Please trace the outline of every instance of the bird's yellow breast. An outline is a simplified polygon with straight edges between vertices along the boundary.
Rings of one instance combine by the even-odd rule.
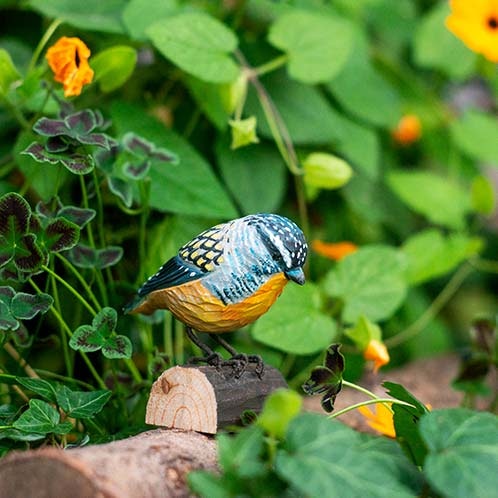
[[[177,286],[152,292],[131,312],[149,314],[158,309],[168,309],[178,319],[199,332],[220,333],[233,331],[253,322],[269,309],[281,293],[288,280],[282,272],[273,276],[250,296],[240,302],[232,304],[225,304],[209,292],[202,284],[201,279]]]

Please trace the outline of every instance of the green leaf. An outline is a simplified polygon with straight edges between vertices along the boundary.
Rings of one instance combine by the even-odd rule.
[[[29,403],[29,408],[12,424],[14,428],[24,432],[45,434],[50,433],[55,431],[60,421],[60,415],[58,411],[49,404],[47,402],[35,399],[31,399]]]
[[[105,307],[97,313],[92,322],[92,326],[97,332],[100,336],[105,338],[109,337],[113,333],[117,323],[117,313],[115,309],[110,307]]]
[[[454,269],[462,262],[481,251],[483,244],[482,239],[471,237],[458,233],[452,233],[446,236],[438,229],[429,229],[418,233],[407,239],[401,249],[407,258],[407,279],[410,284],[418,284],[443,275]]]
[[[31,319],[39,313],[45,314],[49,309],[53,302],[53,298],[49,294],[41,293],[36,295],[28,294],[23,292],[19,292],[12,298],[11,305],[11,311],[14,317],[21,320]]]
[[[457,184],[446,178],[427,171],[393,171],[388,176],[388,182],[393,191],[413,210],[425,216],[429,221],[449,228],[460,229],[465,228],[465,216],[470,210],[469,194]]]
[[[87,325],[80,325],[74,332],[69,342],[70,347],[76,350],[80,350],[84,352],[91,352],[98,351],[102,346],[104,344],[106,339],[96,332],[93,326]]]
[[[454,79],[463,79],[470,76],[477,60],[477,55],[471,51],[455,36],[447,29],[444,22],[446,18],[450,13],[449,3],[444,2],[436,4],[432,10],[422,19],[415,34],[414,43],[414,54],[416,63],[425,68],[431,68],[438,69]]]
[[[196,152],[194,148],[182,138],[145,113],[143,109],[122,103],[114,103],[111,108],[111,114],[114,125],[121,134],[132,131],[154,143],[175,151],[180,160],[177,166],[152,165],[149,175],[151,179],[150,186],[150,206],[162,212],[170,212],[200,216],[208,218],[215,217],[236,218],[237,213],[227,194],[223,189],[206,160]]]
[[[121,12],[126,4],[126,0],[87,0],[84,2],[76,2],[73,0],[29,0],[29,6],[35,10],[50,18],[63,20],[68,24],[81,29],[106,32],[111,33],[123,33],[123,29],[121,21]]]
[[[123,255],[123,248],[116,246],[111,246],[101,249],[95,249],[91,247],[83,244],[79,244],[71,250],[69,254],[69,259],[77,266],[81,268],[98,268],[103,269],[114,265],[120,261]]]
[[[352,115],[373,125],[381,126],[392,130],[401,116],[400,99],[397,91],[372,64],[369,57],[369,42],[364,34],[357,29],[355,35],[354,56],[349,58],[339,74],[331,81],[327,83],[326,87],[345,109]],[[357,88],[360,80],[362,84],[361,89]]]
[[[74,223],[62,217],[58,217],[45,222],[42,230],[37,233],[37,240],[44,249],[49,252],[60,252],[71,249],[78,243],[80,235],[80,228]]]
[[[345,335],[352,339],[356,346],[362,351],[366,349],[371,340],[382,341],[382,332],[379,326],[371,321],[362,314],[358,319],[354,327],[348,328],[344,331]]]
[[[293,10],[281,16],[271,27],[268,38],[271,44],[285,51],[289,58],[288,69],[290,77],[305,83],[319,83],[327,81],[334,77],[341,69],[345,63],[351,51],[353,43],[353,32],[349,23],[338,17],[328,13],[321,14],[305,11]]]
[[[265,430],[265,432],[277,439],[283,440],[289,424],[300,412],[302,404],[302,398],[294,391],[286,389],[278,389],[271,394],[265,401],[262,412],[259,415],[256,423]]]
[[[130,0],[124,9],[122,18],[125,26],[131,37],[144,42],[147,39],[146,30],[149,26],[160,19],[165,18],[179,11],[178,0]]]
[[[490,413],[479,413],[464,409],[447,409],[432,412],[425,415],[420,422],[420,432],[429,449],[429,453],[425,461],[424,472],[429,482],[442,496],[456,498],[466,498],[472,496],[482,498],[494,498],[498,484],[497,472],[498,464],[498,418]]]
[[[488,162],[492,165],[498,165],[498,141],[496,138],[498,135],[498,123],[494,116],[472,109],[467,111],[456,120],[450,124],[450,132],[455,144],[460,150],[474,159],[479,161]]]
[[[478,213],[484,215],[489,215],[493,213],[496,201],[496,197],[493,185],[490,179],[483,175],[479,175],[474,178],[471,187],[471,205],[473,210]]]
[[[420,436],[419,428],[418,424],[420,419],[424,414],[428,413],[428,409],[416,398],[401,385],[391,382],[384,382],[383,385],[389,395],[399,400],[409,403],[414,406],[409,406],[397,404],[392,405],[394,413],[393,419],[397,440],[405,453],[415,465],[422,466],[427,453],[427,448]]]
[[[205,81],[217,83],[233,82],[239,74],[239,69],[229,54],[237,48],[238,41],[234,33],[221,22],[205,13],[197,12],[188,12],[166,18],[151,25],[146,31],[153,44],[163,55],[185,71]]]
[[[272,308],[255,323],[252,329],[253,338],[262,343],[288,353],[302,355],[312,354],[326,349],[336,335],[336,324],[331,318],[320,311],[322,305],[320,292],[316,285],[308,282],[304,287],[289,284]]]
[[[289,426],[286,440],[282,449],[278,451],[275,466],[277,474],[291,484],[299,496],[322,496],[330,498],[364,498],[367,489],[370,498],[391,498],[410,497],[416,494],[401,479],[401,470],[405,465],[404,457],[397,452],[394,444],[383,454],[384,458],[379,458],[379,447],[366,444],[360,434],[337,421],[332,421],[320,415],[308,413],[296,417]]]
[[[90,64],[95,73],[94,81],[99,83],[100,89],[105,93],[110,92],[118,88],[124,84],[132,74],[136,64],[137,54],[134,48],[127,46],[114,46],[99,53],[90,59]]]
[[[270,212],[277,211],[284,198],[287,181],[286,168],[280,156],[275,148],[263,143],[253,147],[239,149],[235,151],[230,150],[225,140],[219,140],[216,146],[217,159],[222,177],[237,203],[240,207],[243,214],[249,214],[257,212]]]
[[[45,380],[27,377],[16,377],[16,382],[23,386],[25,388],[37,394],[47,400],[51,402],[56,402],[55,388],[53,383]]]
[[[218,498],[231,498],[231,495],[225,484],[220,476],[206,471],[192,471],[187,474],[187,479],[190,489],[201,497]]]
[[[65,386],[61,386],[56,392],[57,400],[58,404],[68,416],[76,418],[88,418],[92,417],[101,411],[103,407],[111,397],[112,392],[107,390],[101,390],[89,392],[77,391],[73,391]]]
[[[104,343],[102,347],[102,352],[105,357],[111,359],[127,359],[131,358],[132,354],[132,345],[130,340],[128,337],[121,335],[114,335],[107,338]]]
[[[20,79],[21,79],[21,75],[17,70],[9,54],[3,47],[0,51],[0,97],[5,97],[10,89],[11,84]]]
[[[356,322],[360,316],[364,315],[373,322],[383,320],[391,316],[402,303],[406,293],[406,283],[404,277],[405,259],[400,252],[390,247],[381,245],[363,247],[339,261],[336,267],[327,274],[323,283],[323,287],[327,295],[341,299],[344,303],[343,314],[344,321],[348,323]]]

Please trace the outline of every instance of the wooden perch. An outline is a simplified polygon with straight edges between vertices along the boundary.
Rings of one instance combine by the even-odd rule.
[[[214,440],[201,434],[176,430],[155,429],[130,438],[101,445],[93,445],[75,449],[65,450],[50,448],[21,452],[14,452],[0,461],[0,498],[60,498],[64,497],[79,498],[155,498],[186,497],[191,496],[186,481],[186,474],[194,469],[216,469],[216,444]]]
[[[196,431],[215,435],[217,430],[228,425],[240,423],[240,416],[246,409],[259,413],[266,397],[275,389],[288,386],[280,373],[277,369],[266,365],[264,374],[261,379],[255,374],[254,365],[249,365],[240,378],[236,379],[230,366],[219,369],[210,366],[192,367],[174,367],[165,371],[152,386],[146,414],[146,423],[154,425]]]

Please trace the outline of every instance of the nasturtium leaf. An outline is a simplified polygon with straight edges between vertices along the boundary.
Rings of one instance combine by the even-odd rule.
[[[391,382],[384,382],[383,385],[389,395],[397,399],[411,404],[412,406],[393,404],[393,420],[397,439],[401,447],[410,460],[417,466],[422,466],[427,453],[427,448],[424,442],[421,438],[418,424],[421,417],[429,411],[425,405],[424,405],[401,385]]]
[[[364,444],[371,439],[362,438],[360,434],[341,423],[316,414],[305,413],[292,420],[288,428],[286,439],[276,456],[275,469],[278,475],[293,486],[299,495],[316,496],[359,498],[364,498],[366,489],[370,498],[388,498],[411,497],[418,493],[408,487],[408,483],[402,482],[400,476],[406,465],[406,461],[393,442],[383,452],[385,458],[379,458],[380,447]]]
[[[373,65],[369,56],[369,42],[364,34],[356,30],[353,52],[354,56],[349,57],[343,68],[326,86],[331,93],[350,114],[373,125],[391,129],[395,126],[401,116],[400,99],[398,92]],[[358,87],[358,81],[362,81],[361,92]]]
[[[484,215],[489,215],[493,213],[496,201],[496,196],[493,184],[489,178],[483,175],[479,175],[474,178],[471,187],[471,205],[473,210],[478,213]]]
[[[427,171],[393,171],[388,176],[388,183],[392,190],[398,195],[400,199],[416,212],[425,216],[429,221],[449,228],[460,229],[465,228],[465,216],[470,210],[469,194],[458,184],[453,182],[449,179]]]
[[[347,21],[329,13],[315,13],[307,11],[292,10],[278,18],[276,22],[271,26],[268,38],[271,44],[287,53],[289,58],[288,67],[289,74],[292,78],[305,83],[321,83],[330,80],[342,69],[351,51],[353,43],[353,31],[351,26]]]
[[[12,83],[22,78],[20,74],[13,63],[11,57],[7,51],[3,47],[0,51],[0,96],[5,97],[9,90]]]
[[[160,19],[166,18],[174,14],[178,13],[179,9],[178,0],[130,0],[123,11],[122,20],[128,32],[132,38],[142,41],[147,40],[146,30],[150,25],[156,22]]]
[[[414,235],[407,239],[400,250],[406,255],[407,261],[406,275],[409,283],[418,284],[443,275],[457,267],[462,262],[480,252],[484,243],[481,239],[458,233],[451,233],[446,236],[440,231],[434,228],[425,230]]]
[[[455,146],[459,148],[462,152],[479,161],[487,162],[494,166],[498,165],[498,123],[494,117],[481,111],[470,109],[457,119],[450,124],[450,130]]]
[[[216,154],[221,174],[228,188],[234,197],[243,214],[248,214],[258,212],[272,212],[278,210],[285,195],[287,175],[285,166],[277,150],[264,142],[255,147],[244,148],[234,151],[230,150],[226,140],[219,140],[216,146]]]
[[[229,54],[237,48],[238,41],[234,33],[221,22],[207,14],[199,12],[188,12],[166,18],[156,22],[146,29],[146,33],[156,48],[166,57],[185,71],[205,81],[217,83],[231,82],[236,79],[239,73],[239,68]]]
[[[123,33],[124,30],[121,21],[121,13],[126,4],[126,0],[87,0],[84,2],[75,2],[72,0],[29,0],[28,4],[32,8],[50,18],[63,20],[70,25],[84,30],[99,31],[110,33]]]
[[[42,293],[35,295],[29,294],[22,292],[18,292],[13,297],[11,303],[11,310],[15,318],[22,320],[31,319],[39,313],[46,313],[52,304],[54,299],[48,294]]]
[[[121,335],[112,335],[106,339],[102,347],[102,352],[105,357],[110,359],[131,358],[132,352],[132,345],[130,340],[128,337]]]
[[[343,315],[343,320],[348,323],[353,323],[362,315],[375,322],[389,318],[401,304],[406,294],[406,284],[404,276],[405,258],[400,252],[391,247],[378,245],[363,247],[339,261],[336,267],[327,274],[323,283],[323,288],[327,295],[340,299],[344,302]]]
[[[111,396],[112,392],[108,390],[101,390],[88,392],[80,391],[74,391],[63,385],[57,389],[56,394],[57,402],[67,415],[74,418],[88,418],[93,416],[100,412]]]
[[[110,92],[122,86],[129,78],[133,72],[137,59],[137,54],[135,49],[129,46],[119,46],[113,46],[97,54],[90,59],[90,65],[95,72],[94,82],[98,82],[101,89],[105,93]]]
[[[61,429],[59,422],[60,422],[60,415],[58,411],[48,403],[44,401],[36,399],[31,399],[29,403],[29,408],[12,424],[14,428],[24,432],[45,434],[55,432],[62,434],[67,432],[71,429],[60,432],[57,430]]]
[[[444,23],[446,18],[450,13],[449,3],[443,2],[436,4],[432,10],[422,19],[415,34],[414,41],[414,55],[416,63],[422,67],[440,70],[449,76],[455,79],[463,79],[471,74],[478,56],[470,50],[454,35],[447,29]]]
[[[263,409],[258,418],[256,424],[261,427],[270,435],[281,440],[283,439],[287,430],[289,423],[298,415],[301,410],[302,402],[302,398],[294,391],[287,389],[278,389],[271,394],[265,401]]]
[[[42,397],[46,400],[52,402],[56,402],[55,388],[54,384],[46,380],[37,378],[23,377],[16,377],[16,382],[21,385],[25,388],[37,394]]]
[[[69,342],[70,347],[76,350],[80,350],[84,352],[91,352],[98,351],[102,346],[107,339],[97,332],[93,326],[87,325],[80,325],[74,332]]]
[[[252,330],[252,335],[257,341],[285,352],[301,355],[313,354],[326,349],[336,335],[336,324],[329,316],[321,312],[322,301],[319,289],[313,283],[309,282],[304,286],[288,285],[273,307],[256,322]]]
[[[111,108],[111,113],[114,126],[122,135],[130,131],[145,138],[160,147],[175,151],[179,158],[178,166],[159,164],[153,163],[149,173],[151,179],[150,186],[150,207],[161,212],[170,212],[200,216],[207,218],[213,217],[236,218],[237,213],[230,199],[216,177],[207,161],[187,142],[172,131],[167,129],[158,121],[146,114],[143,109],[125,103],[115,103]]]
[[[498,417],[492,413],[478,412],[460,408],[454,409],[437,410],[423,416],[420,422],[420,433],[428,448],[428,453],[424,466],[424,473],[432,487],[443,496],[454,498],[466,498],[472,496],[483,498],[493,498],[496,494],[498,482],[496,471],[498,467]]]

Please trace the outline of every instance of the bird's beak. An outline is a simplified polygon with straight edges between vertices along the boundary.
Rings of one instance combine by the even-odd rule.
[[[303,285],[305,282],[305,276],[303,271],[302,268],[295,268],[285,272],[286,277],[300,285]]]

